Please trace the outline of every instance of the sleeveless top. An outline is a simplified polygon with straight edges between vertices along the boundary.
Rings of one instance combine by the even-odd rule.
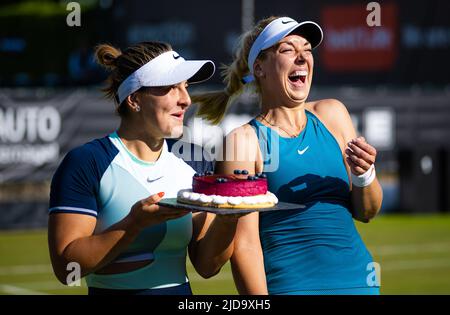
[[[264,163],[264,171],[267,176],[269,191],[273,192],[281,201],[301,204],[298,209],[267,212],[260,212],[259,217],[259,228],[269,294],[300,294],[317,290],[328,290],[368,288],[373,285],[373,281],[369,281],[372,259],[355,227],[350,210],[350,196],[348,176],[339,145],[334,137],[314,114],[306,110],[307,124],[301,133],[296,138],[286,138],[279,136],[277,132],[254,119],[249,122],[257,134]]]

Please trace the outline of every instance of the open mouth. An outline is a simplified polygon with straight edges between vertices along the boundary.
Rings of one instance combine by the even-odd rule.
[[[308,72],[305,70],[297,70],[293,72],[288,76],[290,82],[294,84],[295,85],[302,85],[305,83]]]
[[[181,112],[178,112],[171,114],[172,116],[180,120],[183,120],[184,116],[184,111],[179,111]]]

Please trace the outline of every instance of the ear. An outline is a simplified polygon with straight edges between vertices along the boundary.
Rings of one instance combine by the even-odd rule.
[[[126,101],[127,105],[133,112],[138,111],[140,111],[136,109],[140,108],[139,103],[139,98],[138,93],[132,93],[131,95],[127,96]]]
[[[254,70],[253,72],[256,77],[260,78],[264,77],[264,72],[260,63],[259,62],[255,62],[254,66]]]

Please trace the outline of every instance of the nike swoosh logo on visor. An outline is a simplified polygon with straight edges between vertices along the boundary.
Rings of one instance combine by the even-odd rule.
[[[176,59],[180,58],[180,55],[173,55],[173,58]]]
[[[284,24],[292,23],[295,21],[281,21],[283,25]]]

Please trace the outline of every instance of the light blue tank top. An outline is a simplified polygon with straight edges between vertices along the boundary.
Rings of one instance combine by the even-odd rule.
[[[248,123],[256,130],[264,162],[264,171],[267,175],[269,190],[277,195],[280,201],[303,204],[304,208],[274,212],[261,212],[259,221],[261,242],[264,255],[264,261],[269,294],[310,294],[316,292],[323,294],[341,289],[354,289],[357,295],[361,292],[377,294],[379,288],[370,286],[374,283],[367,280],[371,275],[368,266],[373,261],[355,227],[350,210],[350,197],[348,177],[339,145],[334,137],[314,114],[306,111],[307,123],[303,131],[295,138],[280,137],[277,132],[254,119]],[[279,164],[275,169],[271,166]]]

